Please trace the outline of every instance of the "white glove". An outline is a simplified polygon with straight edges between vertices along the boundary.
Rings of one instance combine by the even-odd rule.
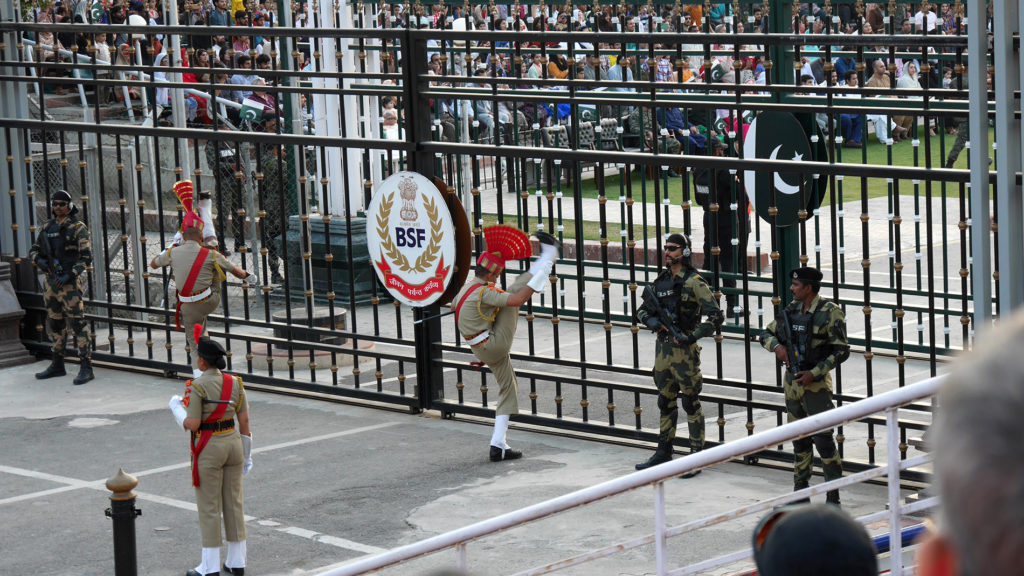
[[[251,457],[252,443],[252,436],[241,435],[243,449],[243,453],[245,460],[243,466],[243,476],[247,474],[253,467],[253,461]]]
[[[538,293],[543,292],[545,287],[549,284],[550,280],[549,276],[550,272],[550,266],[543,270],[539,270],[527,283],[528,286]]]
[[[254,273],[250,273],[243,279],[243,283],[248,286],[252,287],[257,285],[258,279]]]
[[[172,413],[180,429],[183,429],[183,423],[187,416],[187,413],[180,396],[174,394],[169,401],[168,406]]]

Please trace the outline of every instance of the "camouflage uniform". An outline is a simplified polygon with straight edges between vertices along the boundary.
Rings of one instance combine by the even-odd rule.
[[[654,291],[663,307],[689,341],[677,345],[668,331],[659,332],[656,347],[654,381],[659,390],[658,405],[660,411],[659,452],[666,452],[670,457],[678,416],[677,396],[682,396],[682,406],[687,415],[691,453],[702,450],[705,442],[705,429],[704,414],[699,398],[702,387],[699,338],[713,335],[722,322],[722,313],[708,284],[697,272],[684,266],[676,275],[669,269],[664,270],[654,282]],[[637,311],[637,320],[647,325],[653,314],[644,303]],[[701,316],[706,316],[707,320],[700,322]]]
[[[783,381],[788,420],[792,422],[834,408],[831,376],[829,372],[849,356],[849,344],[847,338],[844,312],[834,303],[816,295],[805,314],[801,302],[793,300],[786,309],[800,360],[797,371],[811,371],[814,379],[810,385],[804,386],[793,382],[793,375],[787,371]],[[796,490],[808,487],[812,466],[812,444],[816,447],[821,458],[825,481],[842,478],[842,465],[831,429],[793,442],[794,450],[794,485]],[[777,336],[777,320],[770,323],[761,336],[761,345],[771,352],[781,343]],[[829,501],[838,502],[838,493],[830,490]]]
[[[207,163],[218,179],[216,189],[221,198],[226,200],[226,204],[221,204],[220,209],[228,208],[231,215],[231,233],[236,245],[240,247],[244,239],[245,210],[246,206],[243,194],[243,182],[238,176],[241,172],[241,165],[237,149],[234,143],[226,141],[209,140],[206,145],[206,153]],[[221,245],[226,247],[226,242],[222,240]]]
[[[79,358],[86,360],[91,359],[90,335],[84,313],[82,290],[84,273],[92,260],[90,235],[87,226],[75,216],[76,209],[61,221],[53,217],[44,225],[30,251],[29,257],[40,266],[45,275],[44,301],[47,309],[47,323],[52,343],[52,351],[55,356],[63,356],[66,338],[70,333],[75,335]],[[55,284],[55,280],[63,275],[69,278],[59,288]]]
[[[261,201],[260,205],[265,214],[261,217],[261,221],[265,235],[265,246],[268,251],[267,260],[269,268],[276,278],[280,258],[277,238],[281,237],[286,228],[286,223],[282,223],[282,216],[285,212],[285,197],[287,193],[281,173],[282,159],[274,152],[274,148],[281,148],[275,144],[261,145],[260,162],[259,166],[262,173],[259,189]]]
[[[651,144],[645,140],[648,132],[655,133],[653,116],[650,110],[638,106],[633,109],[629,117],[629,125],[632,130],[640,134],[641,139],[645,141],[645,147]],[[659,154],[666,154],[677,155],[681,153],[681,144],[676,138],[663,135],[660,132],[663,126],[660,126],[656,134],[657,139],[656,149]]]

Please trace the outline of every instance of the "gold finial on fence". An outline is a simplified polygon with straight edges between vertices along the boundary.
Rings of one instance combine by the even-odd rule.
[[[742,20],[742,16],[741,11],[739,0],[733,0],[733,19],[734,17],[733,26],[733,30],[735,31],[736,24]]]
[[[863,0],[857,0],[855,7],[858,19],[863,18],[864,14],[864,5]]]

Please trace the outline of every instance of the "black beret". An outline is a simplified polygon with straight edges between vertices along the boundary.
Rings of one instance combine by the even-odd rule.
[[[802,267],[796,269],[791,272],[791,279],[800,281],[804,283],[812,284],[816,284],[821,282],[823,275],[818,269],[811,267]]]
[[[814,504],[779,509],[772,512],[760,522],[754,533],[755,562],[760,576],[876,576],[878,572],[877,549],[864,527],[840,508],[825,504]]]
[[[71,195],[65,190],[58,190],[51,195],[51,201],[60,201],[71,202]]]
[[[226,368],[226,362],[224,359],[226,352],[221,344],[209,338],[204,338],[197,339],[198,356],[222,369]]]
[[[675,244],[686,248],[690,247],[690,243],[688,239],[685,235],[678,233],[674,233],[667,238],[665,242],[667,244]]]

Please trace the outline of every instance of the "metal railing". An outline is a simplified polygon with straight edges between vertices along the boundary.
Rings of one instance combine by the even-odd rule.
[[[887,520],[890,538],[890,575],[903,574],[901,515],[929,510],[938,504],[937,498],[929,497],[908,505],[901,502],[899,474],[891,472],[925,465],[933,461],[930,453],[902,460],[899,449],[900,437],[897,413],[901,408],[932,397],[939,389],[944,378],[937,377],[818,414],[766,431],[518,510],[322,572],[317,576],[352,576],[368,573],[445,550],[453,550],[455,558],[450,564],[464,572],[468,567],[468,556],[475,541],[490,535],[561,514],[630,491],[648,487],[653,488],[654,532],[626,541],[611,543],[604,547],[525,570],[514,572],[515,576],[529,576],[546,574],[652,544],[655,548],[654,564],[657,576],[680,576],[700,573],[749,558],[752,550],[748,549],[673,570],[668,567],[667,545],[670,538],[750,515],[758,515],[779,506],[818,494],[885,476],[888,496],[886,508],[857,519],[864,524]],[[889,446],[886,464],[876,468],[730,510],[719,511],[710,516],[674,526],[667,524],[664,483],[686,473],[733,461],[772,447],[869,417],[884,412]]]

